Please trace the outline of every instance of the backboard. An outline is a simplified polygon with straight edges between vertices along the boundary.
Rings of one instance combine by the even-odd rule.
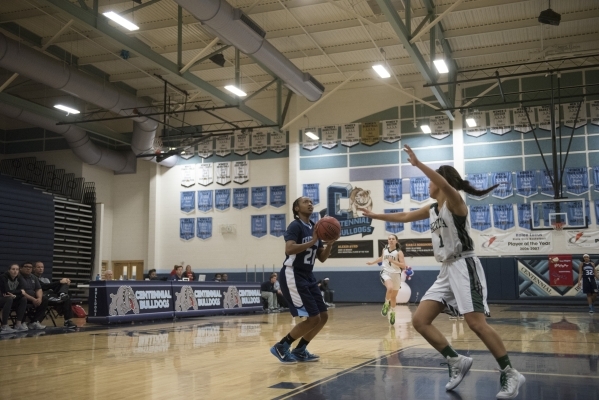
[[[584,199],[554,199],[552,200],[530,201],[531,211],[531,230],[550,230],[575,229],[588,228],[589,216],[589,208]]]

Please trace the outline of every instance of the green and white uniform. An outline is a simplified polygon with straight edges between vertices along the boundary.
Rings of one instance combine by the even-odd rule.
[[[390,260],[399,261],[398,253],[401,251],[396,249],[395,250],[389,251],[388,245],[384,247],[383,252],[382,269],[380,273],[381,280],[383,283],[387,280],[391,280],[393,285],[393,290],[399,290],[401,286],[401,274],[402,270],[398,267],[392,264]]]

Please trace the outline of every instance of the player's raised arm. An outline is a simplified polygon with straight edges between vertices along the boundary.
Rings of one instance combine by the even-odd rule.
[[[363,216],[374,219],[390,222],[410,222],[427,219],[429,218],[429,206],[424,206],[417,210],[407,212],[403,212],[386,214],[378,214],[366,209],[362,208],[357,209],[362,212]]]

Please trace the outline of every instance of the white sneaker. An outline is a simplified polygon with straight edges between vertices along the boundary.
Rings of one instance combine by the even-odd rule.
[[[46,326],[36,321],[32,323],[28,326],[29,329],[38,330],[42,330],[46,328]]]
[[[473,362],[472,358],[461,355],[458,355],[458,357],[447,357],[448,362],[446,365],[448,365],[449,371],[450,380],[446,385],[446,391],[450,391],[459,385],[471,367]],[[445,365],[445,363],[441,364]]]
[[[24,323],[20,324],[22,325],[15,326],[15,331],[20,332],[28,331],[28,328],[26,324]]]
[[[0,334],[5,334],[16,333],[17,331],[7,325],[1,327]]]
[[[500,379],[501,387],[501,391],[496,395],[497,399],[511,399],[516,397],[519,393],[519,389],[525,382],[525,377],[512,367],[508,366],[503,370],[500,369],[501,375]]]

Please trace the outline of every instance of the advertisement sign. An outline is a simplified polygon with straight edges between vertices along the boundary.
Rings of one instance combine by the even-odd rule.
[[[373,241],[335,241],[333,245],[329,258],[373,258]]]
[[[229,285],[223,285],[219,283],[214,284],[198,282],[173,281],[172,284],[174,313],[176,317],[185,317],[203,315],[210,313],[214,313],[214,310],[221,309],[223,313],[239,312],[241,308],[255,309],[255,311],[262,310],[260,289],[257,284],[246,284],[242,283]]]
[[[573,286],[573,270],[572,255],[549,255],[549,268],[550,286]]]
[[[424,238],[420,239],[400,239],[399,241],[400,245],[405,257],[434,257],[433,247],[431,238]]]
[[[494,252],[515,254],[516,253],[530,253],[535,254],[544,253],[549,254],[553,249],[553,231],[543,231],[525,232],[519,231],[519,232],[488,234],[480,234],[480,240],[482,244],[480,247],[482,253],[487,252]]]

